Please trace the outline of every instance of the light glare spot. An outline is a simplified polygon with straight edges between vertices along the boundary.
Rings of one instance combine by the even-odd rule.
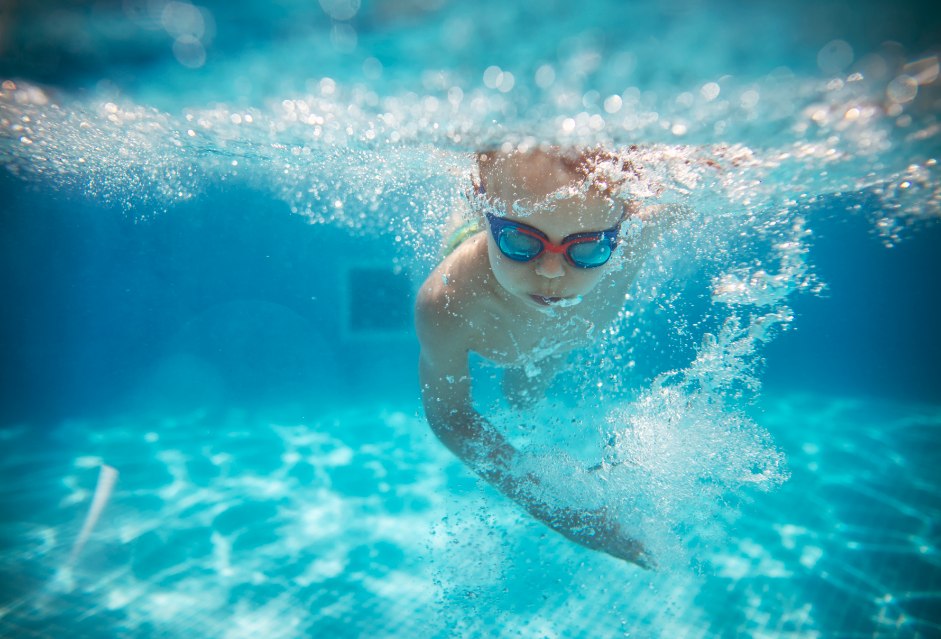
[[[205,33],[205,23],[202,13],[192,4],[174,1],[168,3],[163,10],[161,19],[164,29],[175,38],[179,38],[183,36],[189,36],[194,39],[201,39]]]
[[[335,20],[345,21],[354,17],[360,9],[361,4],[361,0],[319,0],[321,6],[325,13]]]
[[[206,54],[204,46],[199,40],[192,36],[188,35],[183,35],[176,39],[172,48],[174,55],[179,63],[186,67],[193,69],[202,67],[206,60]]]
[[[330,37],[331,43],[336,51],[343,54],[349,54],[356,50],[357,42],[357,35],[353,27],[346,23],[336,23],[331,30]]]
[[[627,105],[632,105],[636,104],[640,101],[641,91],[636,87],[630,87],[626,89],[622,95],[623,99],[623,103]]]
[[[604,108],[607,113],[615,113],[620,110],[622,104],[622,100],[620,96],[616,95],[612,95],[605,99],[604,104]]]
[[[939,74],[939,64],[937,56],[928,57],[913,61],[905,65],[903,70],[905,74],[911,77],[920,85],[929,84],[938,78]]]
[[[715,99],[720,94],[721,88],[717,83],[712,82],[704,85],[700,91],[701,94],[706,101],[709,102]]]
[[[486,87],[492,89],[496,89],[501,83],[503,79],[503,73],[499,66],[490,66],[485,71],[483,75],[483,80]]]
[[[102,457],[92,456],[80,456],[74,459],[73,464],[76,468],[95,468],[100,466],[104,463]]]
[[[741,107],[745,109],[749,109],[753,108],[757,105],[760,96],[758,92],[754,90],[748,90],[742,94],[741,99]]]
[[[907,102],[913,99],[917,95],[918,89],[918,82],[910,76],[906,75],[900,75],[891,81],[886,90],[887,96],[892,102],[899,103]]]
[[[818,65],[822,71],[828,74],[833,74],[838,73],[851,64],[854,58],[853,51],[849,44],[841,40],[833,40],[822,48],[818,54],[817,59]]]
[[[376,57],[369,57],[363,63],[363,73],[366,78],[372,80],[377,80],[382,76],[383,70],[383,65]]]
[[[555,72],[552,66],[548,65],[543,65],[536,71],[535,78],[536,83],[540,88],[545,89],[552,85],[555,79]]]

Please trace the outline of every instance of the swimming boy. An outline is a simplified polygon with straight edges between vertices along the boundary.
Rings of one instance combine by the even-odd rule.
[[[578,544],[647,567],[651,562],[640,543],[628,537],[604,510],[589,511],[550,505],[540,496],[539,478],[515,471],[519,453],[472,405],[468,352],[472,351],[504,368],[503,391],[510,405],[521,409],[539,400],[565,362],[567,353],[590,342],[591,327],[603,328],[615,319],[653,241],[650,224],[640,238],[626,243],[621,230],[629,218],[632,223],[653,217],[653,209],[642,210],[616,197],[617,188],[631,173],[630,163],[599,149],[570,156],[552,149],[548,151],[479,154],[473,193],[468,199],[479,220],[479,230],[453,249],[423,284],[416,303],[416,328],[421,347],[419,373],[425,414],[437,437],[472,469],[542,522]],[[619,251],[624,262],[619,270],[612,269],[612,258]]]

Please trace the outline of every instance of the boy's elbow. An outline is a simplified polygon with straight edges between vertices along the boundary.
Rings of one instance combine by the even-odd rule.
[[[467,435],[461,427],[460,422],[457,418],[457,411],[447,414],[439,410],[429,410],[426,403],[426,418],[431,430],[440,442],[459,458],[464,459],[466,455]]]
[[[460,430],[459,425],[462,420],[461,415],[462,411],[449,406],[438,398],[431,396],[426,390],[423,394],[423,406],[426,418],[433,432],[440,438],[456,431]]]
[[[461,443],[467,439],[470,435],[467,427],[472,409],[466,406],[457,406],[452,402],[446,401],[434,394],[431,389],[422,389],[422,400],[425,416],[433,433],[449,448],[455,452],[462,447]]]

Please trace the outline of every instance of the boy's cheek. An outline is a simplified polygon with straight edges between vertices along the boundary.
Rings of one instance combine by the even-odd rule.
[[[491,241],[488,246],[488,254],[492,271],[499,277],[506,279],[519,279],[525,272],[525,267],[530,264],[513,261],[506,257],[496,248],[495,244]]]
[[[579,293],[583,295],[595,289],[601,282],[608,270],[607,266],[606,266],[595,269],[583,271],[579,274],[579,280],[577,284],[577,288],[581,289]]]
[[[506,258],[504,258],[495,264],[492,262],[492,269],[497,278],[498,282],[505,288],[509,290],[515,290],[526,282],[525,274],[519,269],[517,264]]]

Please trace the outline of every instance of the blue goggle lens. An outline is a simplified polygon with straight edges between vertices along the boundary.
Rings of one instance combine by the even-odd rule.
[[[590,242],[582,242],[572,245],[568,250],[568,255],[572,262],[581,267],[596,267],[605,264],[609,259],[613,250],[608,243],[588,241]]]
[[[543,245],[538,239],[514,229],[506,229],[500,234],[499,247],[506,256],[512,259],[520,261],[528,261],[532,259],[542,251]]]

